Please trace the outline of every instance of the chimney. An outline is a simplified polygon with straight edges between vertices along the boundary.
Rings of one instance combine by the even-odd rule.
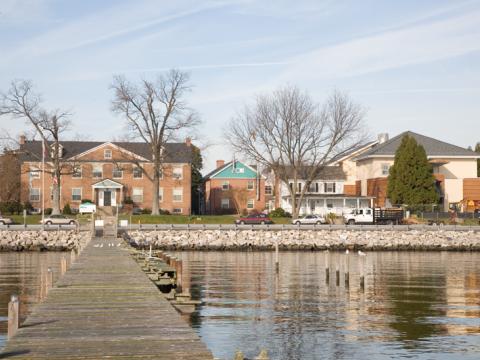
[[[216,163],[216,167],[217,169],[224,166],[225,162],[224,160],[217,160]]]
[[[382,133],[378,134],[378,143],[381,144],[387,142],[389,139],[389,134],[387,133]]]
[[[185,139],[185,143],[187,147],[190,147],[192,144],[191,139],[192,138],[188,137]]]
[[[20,145],[24,145],[26,141],[26,137],[25,135],[21,135],[19,138],[19,143]]]

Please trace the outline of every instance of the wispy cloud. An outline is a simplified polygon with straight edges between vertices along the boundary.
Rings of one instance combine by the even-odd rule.
[[[480,50],[480,11],[475,11],[468,14],[454,17],[449,19],[422,25],[413,26],[399,30],[387,32],[357,39],[331,46],[323,47],[313,51],[302,54],[289,60],[292,64],[283,75],[283,79],[314,78],[325,78],[350,77],[397,68],[409,65],[426,63],[459,56]]]

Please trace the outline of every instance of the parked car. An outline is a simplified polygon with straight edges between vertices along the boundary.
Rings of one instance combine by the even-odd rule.
[[[80,214],[91,213],[95,213],[96,211],[96,205],[92,203],[88,202],[80,204],[79,208],[79,212]]]
[[[133,208],[132,211],[132,215],[139,215],[143,214],[143,210],[140,208]]]
[[[318,225],[321,224],[325,224],[326,222],[326,218],[320,215],[307,215],[300,218],[294,219],[292,220],[292,224],[296,225],[307,224],[313,225],[314,224]]]
[[[3,217],[1,214],[0,216],[0,225],[9,225],[14,223],[12,219],[11,218]]]
[[[240,225],[249,224],[273,224],[273,221],[265,214],[262,213],[258,214],[252,214],[245,217],[242,217],[236,220],[235,219],[235,223]]]
[[[44,224],[47,225],[75,225],[76,223],[77,222],[73,219],[69,218],[64,215],[58,214],[60,215],[49,215],[51,216],[45,218],[44,220]],[[42,223],[42,220],[40,220],[40,223]]]

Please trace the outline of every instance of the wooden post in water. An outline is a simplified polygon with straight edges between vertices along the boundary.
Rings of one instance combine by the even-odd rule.
[[[9,339],[15,335],[19,327],[19,301],[18,296],[14,294],[15,295],[11,295],[11,299],[8,305],[8,339]]]
[[[62,257],[61,262],[61,267],[60,265],[61,272],[61,276],[62,276],[66,273],[67,269],[67,261],[65,257]]]
[[[268,354],[266,350],[264,349],[262,349],[259,354],[255,359],[258,360],[269,360]]]
[[[348,288],[349,286],[349,256],[347,252],[345,255],[345,271],[344,276],[345,280],[345,287]]]
[[[47,279],[46,283],[47,289],[47,293],[53,286],[53,270],[49,267],[47,270]]]
[[[360,288],[363,292],[365,288],[365,265],[364,260],[365,262],[365,256],[359,256],[359,268],[360,284]]]
[[[337,258],[336,265],[336,286],[339,286],[340,284],[340,271],[338,261],[338,260]]]
[[[176,278],[177,284],[177,290],[179,293],[183,293],[182,280],[183,265],[182,260],[177,260],[176,263],[176,274],[177,280]]]
[[[330,255],[328,251],[328,249],[325,254],[325,280],[326,284],[329,284],[330,274]]]
[[[275,270],[277,274],[279,271],[279,248],[278,241],[279,240],[275,241]]]

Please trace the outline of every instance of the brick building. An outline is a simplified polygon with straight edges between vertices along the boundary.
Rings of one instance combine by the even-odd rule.
[[[135,207],[144,208],[151,208],[153,199],[151,178],[153,174],[153,166],[148,144],[137,142],[101,142],[79,141],[63,141],[60,148],[63,173],[60,181],[61,207],[68,203],[74,209],[78,208],[82,200],[89,200],[101,207],[106,206],[122,206],[126,199],[131,199]],[[168,143],[164,150],[164,164],[160,183],[159,196],[160,208],[178,214],[191,214],[191,170],[192,148],[191,142],[188,138],[185,143]],[[41,169],[42,143],[38,141],[26,141],[23,136],[20,141],[21,181],[21,202],[30,202],[35,209],[41,209],[42,190],[45,192],[45,208],[52,208],[52,175],[45,173],[45,188],[42,189],[42,174]],[[46,170],[51,159],[47,155]]]
[[[206,175],[203,179],[203,188],[204,200],[202,212],[209,215],[220,214],[231,214],[245,211],[250,212],[261,212],[265,210],[265,177],[259,174],[255,168],[247,165],[239,161],[234,161],[226,163],[222,160],[218,160],[216,164],[216,169]]]

